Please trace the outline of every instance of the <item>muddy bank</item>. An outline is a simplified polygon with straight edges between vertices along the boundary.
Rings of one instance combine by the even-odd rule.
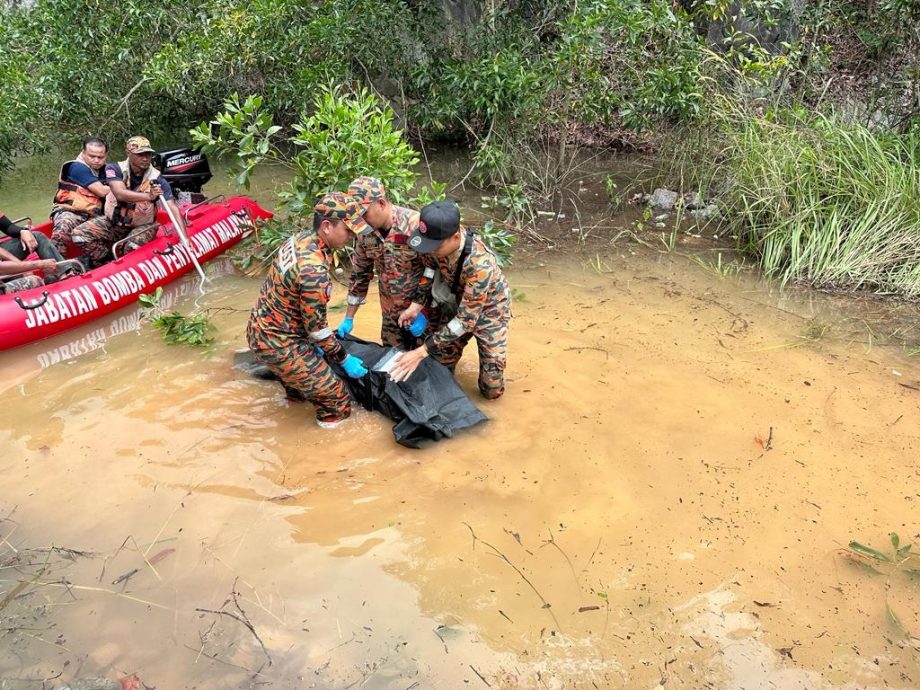
[[[496,403],[477,402],[493,421],[421,453],[394,445],[387,421],[364,412],[332,433],[314,427],[308,409],[285,402],[279,386],[245,378],[229,366],[259,282],[228,275],[199,303],[230,308],[215,315],[219,343],[207,354],[166,346],[147,328],[107,337],[102,347],[42,368],[37,348],[5,353],[5,372],[34,367],[5,390],[15,406],[0,431],[4,487],[2,549],[56,545],[90,554],[60,561],[7,606],[7,613],[42,604],[42,619],[27,631],[5,631],[0,656],[0,688],[32,688],[41,678],[138,673],[148,685],[166,688],[293,687],[481,687],[778,688],[915,687],[920,681],[917,646],[902,631],[920,631],[916,586],[905,577],[868,574],[838,554],[852,538],[882,548],[893,530],[906,542],[917,540],[920,366],[899,347],[884,347],[844,326],[818,334],[807,327],[815,317],[836,326],[857,316],[818,296],[810,303],[741,275],[721,279],[689,259],[629,244],[555,260],[552,253],[523,254],[509,273],[516,296],[506,397]],[[3,597],[36,569],[0,570]],[[459,367],[459,383],[475,396],[475,354]],[[356,332],[371,337],[377,328],[369,309],[362,310]],[[239,619],[199,610],[236,612],[233,593],[259,639]]]

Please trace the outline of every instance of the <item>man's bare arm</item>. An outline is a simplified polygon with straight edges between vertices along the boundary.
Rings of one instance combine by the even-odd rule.
[[[112,179],[109,183],[109,187],[112,193],[118,201],[134,202],[155,201],[160,195],[159,189],[155,187],[149,192],[138,192],[127,189],[123,181]]]

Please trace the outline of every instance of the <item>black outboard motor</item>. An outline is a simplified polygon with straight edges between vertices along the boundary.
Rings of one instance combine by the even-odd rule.
[[[207,159],[204,153],[188,147],[181,147],[159,152],[154,156],[153,164],[161,173],[175,192],[186,192],[201,196],[202,186],[210,180],[212,176]]]

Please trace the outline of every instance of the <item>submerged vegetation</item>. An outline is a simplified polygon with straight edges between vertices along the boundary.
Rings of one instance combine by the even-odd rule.
[[[177,311],[167,311],[161,307],[160,302],[163,292],[162,287],[158,287],[153,294],[140,294],[139,301],[143,309],[143,315],[155,329],[160,330],[164,341],[170,344],[182,344],[196,346],[205,346],[213,342],[215,328],[208,317],[206,311],[199,311],[186,316]]]
[[[847,557],[866,572],[875,575],[885,575],[888,581],[886,592],[893,577],[903,576],[915,582],[920,581],[920,554],[912,550],[913,544],[902,544],[898,533],[889,533],[890,549],[877,549],[855,541],[850,541],[844,553]],[[910,645],[920,649],[920,639],[906,628],[901,618],[886,599],[885,606],[885,616],[889,625],[899,637],[905,640]]]
[[[0,172],[8,170],[14,155],[100,133],[114,141],[140,131],[165,143],[166,133],[194,128],[196,143],[236,160],[240,185],[262,160],[290,166],[293,180],[284,197],[290,213],[302,212],[313,194],[370,168],[387,181],[397,201],[433,199],[445,189],[413,190],[417,162],[424,159],[424,142],[442,141],[468,148],[474,165],[464,179],[489,188],[496,226],[533,230],[537,208],[577,204],[577,183],[587,148],[612,147],[667,156],[677,148],[681,163],[673,180],[684,192],[702,189],[719,202],[721,231],[739,237],[739,248],[755,257],[768,275],[817,285],[920,297],[917,154],[920,119],[920,0],[883,0],[873,3],[775,0],[635,0],[411,1],[329,0],[321,5],[301,0],[198,0],[76,4],[55,0],[0,4],[0,80]],[[386,41],[365,40],[370,26],[388,36]],[[668,251],[675,246],[676,230],[660,240]]]

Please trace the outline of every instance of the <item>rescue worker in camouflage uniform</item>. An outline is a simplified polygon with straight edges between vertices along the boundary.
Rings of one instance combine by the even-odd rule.
[[[184,222],[167,180],[161,177],[160,172],[151,165],[154,150],[146,137],[133,136],[126,143],[127,160],[105,166],[104,177],[110,191],[104,201],[104,214],[91,219],[73,229],[72,242],[83,250],[81,260],[88,269],[100,266],[112,257],[111,251],[114,244],[130,236],[121,253],[133,250],[153,240],[158,230],[157,213],[157,202],[161,197],[170,207],[179,224]]]
[[[354,317],[360,306],[365,303],[371,281],[376,273],[382,314],[381,341],[384,345],[409,349],[418,344],[416,335],[421,335],[425,325],[418,321],[414,334],[398,324],[399,315],[414,301],[420,301],[425,297],[423,277],[425,269],[421,256],[408,246],[409,234],[418,226],[419,212],[391,204],[381,180],[363,175],[351,182],[347,192],[357,199],[363,208],[365,220],[375,231],[356,241],[354,250],[345,317],[337,329],[340,338],[350,334],[354,325]]]
[[[496,399],[503,394],[509,324],[511,316],[511,291],[496,258],[471,229],[461,225],[458,206],[450,201],[438,201],[421,208],[419,227],[410,235],[409,246],[426,257],[426,265],[437,270],[429,291],[441,315],[433,332],[420,347],[399,355],[390,371],[391,377],[396,382],[408,379],[423,358],[429,356],[453,370],[468,342],[475,337],[480,359],[478,382],[479,391],[486,399]],[[401,325],[411,323],[421,311],[426,300],[412,303],[398,318]]]
[[[324,196],[314,207],[313,231],[294,235],[279,248],[249,319],[246,338],[253,354],[281,380],[290,398],[308,400],[315,406],[317,423],[324,428],[335,427],[351,415],[351,402],[346,385],[333,371],[327,359],[339,364],[351,378],[360,378],[368,373],[360,359],[347,353],[327,323],[327,304],[332,293],[332,283],[329,273],[331,251],[346,246],[357,236],[372,231],[362,217],[362,208],[355,199],[341,193],[332,193]]]

